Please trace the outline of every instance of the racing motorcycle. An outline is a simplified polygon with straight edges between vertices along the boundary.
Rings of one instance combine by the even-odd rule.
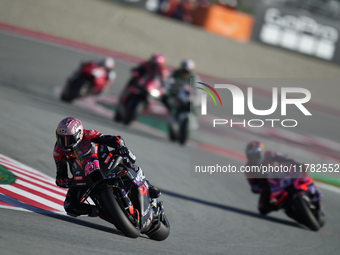
[[[269,173],[267,177],[271,193],[270,198],[270,202],[279,209],[284,209],[287,216],[306,226],[314,231],[318,231],[325,223],[325,218],[321,206],[321,195],[314,185],[313,180],[309,177],[307,173],[295,172],[291,173],[280,173],[281,176],[273,176]]]
[[[159,97],[162,93],[160,88],[161,84],[159,78],[155,77],[151,78],[147,76],[141,78],[126,89],[123,92],[116,110],[116,113],[114,117],[114,121],[118,122],[122,121],[125,125],[129,125],[132,121],[138,118],[143,112],[146,113],[148,109],[151,99],[155,99]]]
[[[188,138],[190,130],[194,130],[198,129],[199,125],[196,118],[193,100],[195,99],[195,94],[191,93],[191,88],[190,84],[183,84],[180,82],[175,82],[171,84],[171,89],[168,91],[169,95],[167,100],[169,109],[168,128],[168,136],[171,141],[178,141],[181,145],[185,144]]]
[[[170,96],[168,102],[170,107],[169,111],[168,128],[168,134],[171,141],[177,141],[181,144],[185,144],[189,133],[190,105],[189,96],[189,92],[184,89],[172,96]]]
[[[100,66],[93,62],[89,62],[91,63],[84,64],[74,78],[67,83],[62,92],[61,96],[61,100],[68,102],[70,102],[77,98],[86,96],[92,94],[99,94],[103,89],[107,79],[107,73],[104,68]]]
[[[74,149],[77,160],[73,167],[73,185],[79,186],[78,198],[81,203],[94,203],[100,211],[99,217],[111,223],[126,236],[132,238],[136,238],[143,234],[147,235],[151,239],[159,241],[165,240],[169,236],[170,230],[170,224],[164,212],[163,203],[157,199],[150,198],[149,191],[149,186],[141,169],[137,173],[128,157],[124,157],[113,154],[106,145],[92,143],[90,142],[86,144],[79,143]]]

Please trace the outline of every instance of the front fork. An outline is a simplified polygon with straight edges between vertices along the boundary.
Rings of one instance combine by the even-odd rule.
[[[155,214],[155,216],[158,216],[158,223],[162,222],[164,219],[164,211],[163,202],[158,200],[159,199],[154,198],[152,199],[151,200],[151,204],[154,210]]]
[[[121,198],[121,201],[123,205],[125,210],[128,211],[132,216],[134,213],[134,207],[128,195],[128,194],[125,189],[123,181],[122,183],[121,181],[120,186],[117,181],[114,185],[115,189],[114,188],[113,192],[115,191],[119,193],[119,197]]]

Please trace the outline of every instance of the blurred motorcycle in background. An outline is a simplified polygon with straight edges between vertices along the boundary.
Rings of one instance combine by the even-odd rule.
[[[267,179],[270,189],[270,201],[277,209],[284,209],[287,216],[306,226],[314,231],[318,231],[325,223],[325,217],[321,205],[321,195],[314,185],[313,181],[305,170],[301,168],[297,171],[283,173],[285,172],[279,173],[280,177],[271,173],[268,173]]]
[[[170,94],[167,100],[169,109],[168,126],[168,133],[170,141],[178,141],[181,145],[185,144],[189,134],[190,125],[190,121],[196,117],[192,114],[191,109],[190,84],[183,85],[177,84],[179,85],[173,84],[171,88],[181,88],[179,89],[173,89],[177,91],[176,93],[170,93]]]
[[[67,82],[62,92],[61,96],[61,100],[67,102],[71,102],[75,99],[89,95],[94,95],[99,94],[104,91],[108,89],[112,82],[108,82],[108,75],[109,75],[103,67],[94,62],[90,62],[82,65],[79,71],[74,74]]]
[[[123,93],[121,94],[119,102],[117,106],[116,113],[114,117],[114,122],[120,122],[122,121],[125,125],[129,125],[132,121],[137,119],[142,113],[147,113],[149,105],[153,99],[157,98],[162,94],[161,83],[160,79],[157,77],[150,77],[147,75],[144,77],[140,78],[124,89]]]

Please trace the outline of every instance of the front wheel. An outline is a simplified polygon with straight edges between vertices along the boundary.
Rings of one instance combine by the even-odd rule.
[[[309,206],[307,201],[300,196],[298,196],[293,200],[293,204],[295,209],[295,213],[301,216],[300,218],[301,223],[305,225],[314,231],[318,231],[320,228],[320,226],[316,218],[312,212]]]
[[[66,84],[65,87],[62,92],[60,96],[60,99],[65,102],[69,102],[68,103],[72,102],[73,98],[71,96],[72,85],[74,85],[70,82]]]
[[[139,237],[140,233],[140,230],[135,227],[128,218],[126,214],[124,212],[125,209],[120,207],[120,206],[116,200],[112,192],[112,188],[110,187],[105,187],[99,191],[99,195],[103,206],[110,219],[112,219],[117,229],[119,229],[126,236],[131,238],[135,238]]]
[[[128,125],[134,120],[137,119],[141,111],[144,107],[144,103],[140,98],[135,96],[136,97],[131,97],[129,101],[127,102],[126,107],[126,116],[124,116],[123,124]]]
[[[168,134],[170,141],[176,141],[177,137],[176,139],[176,135],[172,124],[170,123],[168,123]]]
[[[122,117],[120,108],[122,107],[120,106],[119,105],[116,109],[115,115],[114,116],[114,120],[115,122],[119,122],[122,121]]]
[[[320,227],[323,227],[325,223],[325,217],[323,213],[322,212],[319,216],[318,222],[319,222]]]
[[[186,118],[181,124],[179,132],[180,132],[179,137],[179,143],[183,145],[185,144],[188,136],[188,119]]]
[[[164,240],[169,236],[170,232],[170,224],[168,220],[164,214],[164,217],[158,228],[155,230],[151,232],[153,233],[148,234],[149,238],[153,240],[159,241],[163,241]]]
[[[61,95],[60,99],[65,102],[69,102],[68,103],[72,101],[72,98],[68,97],[65,93],[64,91]]]
[[[81,97],[87,96],[87,95],[91,94],[92,82],[89,80],[85,80],[79,89],[78,96]]]

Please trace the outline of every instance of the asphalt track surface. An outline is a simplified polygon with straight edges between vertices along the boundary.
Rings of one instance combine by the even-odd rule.
[[[97,56],[0,32],[0,126],[1,134],[0,153],[26,164],[50,176],[55,177],[55,168],[52,155],[55,138],[55,127],[61,119],[67,116],[73,116],[82,120],[85,127],[96,129],[106,134],[120,134],[137,156],[139,165],[143,168],[148,179],[163,191],[162,198],[171,226],[171,232],[169,238],[163,242],[155,242],[143,236],[137,239],[126,238],[110,224],[98,218],[81,217],[77,218],[54,214],[42,214],[4,209],[0,209],[0,243],[2,255],[15,254],[123,254],[217,254],[339,254],[340,223],[339,218],[340,205],[338,193],[323,189],[323,202],[327,218],[326,226],[318,232],[312,232],[288,218],[281,212],[276,212],[266,217],[260,216],[256,209],[257,197],[250,193],[248,184],[242,174],[234,174],[219,178],[192,178],[189,173],[189,149],[170,143],[165,139],[131,128],[116,125],[110,120],[94,114],[72,104],[66,104],[60,101],[54,92],[56,87],[63,86],[66,78],[81,60]],[[118,61],[117,65],[118,79],[117,84],[123,84],[127,78],[130,64]],[[220,161],[222,157],[215,155],[207,155],[207,152],[198,149],[194,152],[203,163],[206,158],[216,157],[216,161]],[[240,166],[239,161],[228,160],[231,165]],[[116,87],[109,92],[118,93],[120,88]]]

